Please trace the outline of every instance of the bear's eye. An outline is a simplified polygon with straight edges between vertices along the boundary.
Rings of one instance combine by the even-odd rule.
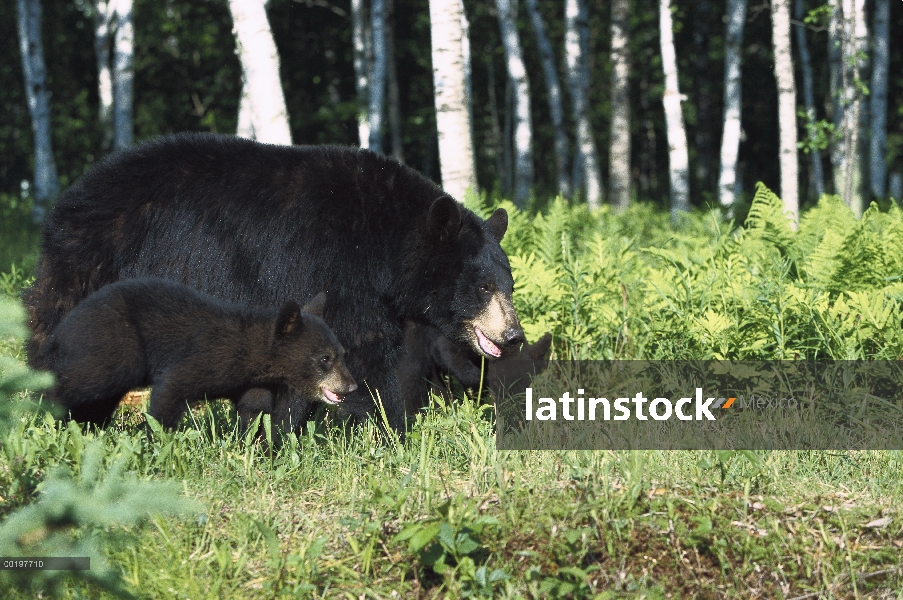
[[[484,294],[488,294],[492,291],[491,288],[491,284],[480,284],[479,289],[480,293]]]
[[[320,362],[321,366],[322,366],[327,369],[331,367],[332,359],[332,357],[328,355],[325,355],[321,357]]]

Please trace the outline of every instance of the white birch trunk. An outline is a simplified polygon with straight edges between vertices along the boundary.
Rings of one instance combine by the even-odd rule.
[[[792,225],[795,229],[799,221],[798,182],[798,159],[796,111],[796,93],[790,35],[790,0],[772,0],[773,43],[775,60],[775,74],[778,91],[778,121],[779,119],[781,196],[785,209],[792,221]]]
[[[440,169],[443,188],[456,200],[463,201],[468,189],[477,187],[465,73],[465,51],[464,32],[462,27],[464,6],[462,0],[430,0],[431,44]]]
[[[508,74],[513,84],[514,139],[514,203],[522,208],[531,192],[533,180],[532,147],[532,126],[530,104],[529,82],[522,54],[518,31],[516,25],[516,0],[496,0],[498,17],[505,54]]]
[[[250,101],[248,93],[247,84],[243,77],[236,131],[236,136],[254,140],[256,139],[256,134],[254,128]]]
[[[52,147],[50,101],[49,94],[46,83],[46,71],[41,36],[41,19],[42,15],[40,0],[17,0],[17,25],[27,99],[31,118],[34,141],[35,161],[35,170],[32,195],[34,199],[34,205],[32,217],[35,222],[43,222],[49,204],[59,192],[59,182]]]
[[[807,119],[810,124],[815,122],[817,117],[815,107],[813,78],[811,61],[806,34],[806,28],[803,22],[805,15],[804,0],[794,0],[794,7],[795,29],[800,56],[803,78],[803,85],[805,108]],[[825,192],[821,153],[816,147],[816,132],[810,128],[809,138],[810,142],[811,176],[812,185],[815,193],[816,199],[820,199]]]
[[[842,166],[843,172],[843,185],[841,196],[857,217],[861,216],[863,211],[861,158],[860,147],[860,120],[862,111],[861,72],[864,67],[867,48],[867,32],[865,20],[864,0],[842,0],[843,30],[843,100],[844,108],[842,133],[844,150]]]
[[[689,211],[689,185],[687,140],[681,105],[683,98],[679,91],[676,53],[673,38],[673,25],[669,0],[660,0],[660,36],[663,68],[665,76],[665,87],[663,99],[669,149],[670,198],[672,220],[677,220],[679,213]]]
[[[599,208],[603,200],[603,195],[597,148],[589,117],[589,104],[588,95],[589,83],[587,63],[584,54],[584,44],[581,39],[581,12],[578,0],[567,0],[565,6],[565,16],[566,26],[565,43],[569,85],[572,101],[578,150],[575,154],[575,160],[580,159],[579,169],[583,186],[574,185],[574,190],[584,186],[588,205],[593,209]]]
[[[355,75],[355,80],[358,108],[358,123],[359,145],[363,148],[367,148],[369,144],[370,131],[369,124],[369,95],[368,91],[369,69],[367,58],[366,27],[366,18],[363,0],[351,0],[352,33],[353,49],[353,60]]]
[[[870,104],[871,130],[869,155],[870,161],[870,182],[872,194],[875,198],[884,198],[886,194],[887,169],[886,164],[887,122],[887,98],[889,51],[889,24],[890,0],[876,0],[874,12],[872,70],[870,86]]]
[[[722,206],[730,208],[736,200],[737,180],[737,163],[741,134],[741,96],[742,84],[741,53],[747,5],[746,0],[728,0],[727,29],[725,45],[725,81],[723,130],[721,148],[719,184],[719,196]]]
[[[95,49],[98,73],[99,112],[98,117],[102,133],[102,148],[106,151],[112,147],[114,133],[113,128],[113,99],[112,76],[110,64],[110,40],[112,20],[112,12],[109,0],[98,0],[95,4]]]
[[[394,5],[394,0],[386,0],[386,51],[387,73],[387,94],[388,118],[392,149],[392,155],[400,164],[404,164],[402,125],[402,119],[400,107],[400,99],[395,52]]]
[[[133,5],[132,0],[113,0],[112,4],[116,22],[114,40],[113,80],[112,84],[114,103],[114,131],[113,146],[114,150],[125,149],[133,144],[133,80],[134,76],[133,61],[134,48],[133,37],[132,12]]]
[[[611,20],[611,60],[612,64],[611,87],[611,139],[609,171],[610,201],[615,207],[622,210],[629,207],[631,175],[630,167],[631,151],[631,141],[629,83],[629,60],[628,33],[630,10],[630,0],[613,0]]]
[[[829,0],[828,3],[832,10],[829,21],[828,36],[828,53],[831,115],[834,128],[834,134],[830,148],[830,156],[832,168],[832,177],[835,194],[842,196],[845,188],[844,179],[844,166],[845,146],[843,132],[845,111],[843,93],[843,12],[839,0]]]
[[[228,0],[233,19],[236,45],[244,76],[244,83],[250,107],[252,125],[257,140],[268,144],[291,145],[291,137],[286,106],[279,73],[279,57],[267,18],[264,0]]]
[[[562,102],[562,94],[553,50],[549,41],[538,5],[536,0],[527,0],[527,5],[540,53],[545,78],[550,115],[552,120],[555,143],[556,163],[559,194],[566,197],[571,196],[571,178],[568,167],[568,141],[565,129]]]
[[[375,152],[382,152],[382,126],[385,109],[386,74],[387,66],[385,28],[385,7],[384,0],[371,0],[371,26],[373,50],[373,67],[370,74],[369,99],[369,129],[370,135],[369,148]]]

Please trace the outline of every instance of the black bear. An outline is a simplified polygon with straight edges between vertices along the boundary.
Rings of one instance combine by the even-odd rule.
[[[33,335],[28,350],[31,365],[41,367],[40,345],[69,311],[91,292],[120,279],[151,275],[179,281],[216,297],[249,306],[276,308],[289,299],[307,300],[323,289],[328,292],[323,318],[349,353],[348,366],[361,385],[341,406],[355,416],[374,410],[373,396],[381,399],[390,426],[403,431],[405,418],[395,370],[402,346],[406,319],[434,326],[448,338],[464,343],[488,358],[498,358],[505,347],[522,343],[524,337],[511,301],[513,286],[509,263],[499,243],[507,228],[507,214],[501,208],[485,221],[444,193],[437,185],[391,158],[358,148],[331,146],[271,146],[240,138],[210,134],[181,134],[164,137],[112,155],[97,164],[61,195],[46,221],[35,284],[25,295]],[[281,426],[297,430],[309,414],[310,404],[283,389],[277,401],[290,404],[292,419]]]
[[[344,349],[323,320],[314,314],[321,310],[326,295],[318,295],[303,311],[296,302],[288,301],[278,310],[238,308],[174,282],[152,278],[123,280],[104,287],[78,304],[54,330],[41,347],[42,358],[57,378],[52,398],[65,407],[74,420],[100,426],[109,420],[123,395],[131,389],[152,386],[149,413],[166,428],[175,428],[183,416],[187,402],[208,398],[228,398],[237,404],[249,389],[274,391],[280,386],[286,386],[303,398],[337,404],[357,387],[344,362]],[[267,408],[251,406],[252,393],[244,401],[244,410]]]
[[[411,417],[427,404],[428,390],[447,397],[450,390],[445,382],[447,376],[452,376],[466,389],[477,390],[481,384],[496,397],[513,386],[520,385],[529,376],[543,371],[547,365],[546,357],[551,345],[552,336],[548,332],[533,344],[525,342],[522,347],[507,347],[498,360],[481,365],[481,357],[468,346],[449,340],[438,329],[408,321],[405,331],[405,351],[399,362],[398,371],[407,417]]]

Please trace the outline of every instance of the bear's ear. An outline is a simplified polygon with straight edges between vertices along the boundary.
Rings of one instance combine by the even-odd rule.
[[[428,217],[430,231],[437,237],[439,241],[444,243],[456,237],[463,223],[460,208],[457,202],[449,196],[443,196],[433,201],[430,207]]]
[[[508,224],[508,216],[506,210],[503,208],[498,208],[489,218],[486,223],[494,237],[499,242],[501,242],[506,232]]]
[[[326,292],[320,291],[310,302],[304,306],[302,310],[315,316],[322,318],[323,316],[323,312],[326,300]]]
[[[278,313],[275,325],[275,337],[279,338],[300,332],[303,328],[303,320],[300,307],[295,301],[288,301],[283,304]]]

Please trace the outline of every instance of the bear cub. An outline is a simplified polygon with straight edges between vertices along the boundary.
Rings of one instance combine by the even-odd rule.
[[[77,305],[53,331],[40,350],[42,358],[57,378],[52,398],[68,409],[71,419],[100,426],[108,422],[124,393],[136,388],[152,386],[149,413],[167,429],[177,428],[188,403],[206,398],[228,398],[237,405],[250,389],[266,389],[272,392],[285,385],[307,400],[317,400],[330,404],[340,403],[343,396],[358,389],[344,362],[344,350],[329,327],[320,317],[326,294],[319,294],[303,310],[296,302],[286,301],[278,311],[239,307],[222,302],[186,286],[161,278],[126,279],[103,287]]]

